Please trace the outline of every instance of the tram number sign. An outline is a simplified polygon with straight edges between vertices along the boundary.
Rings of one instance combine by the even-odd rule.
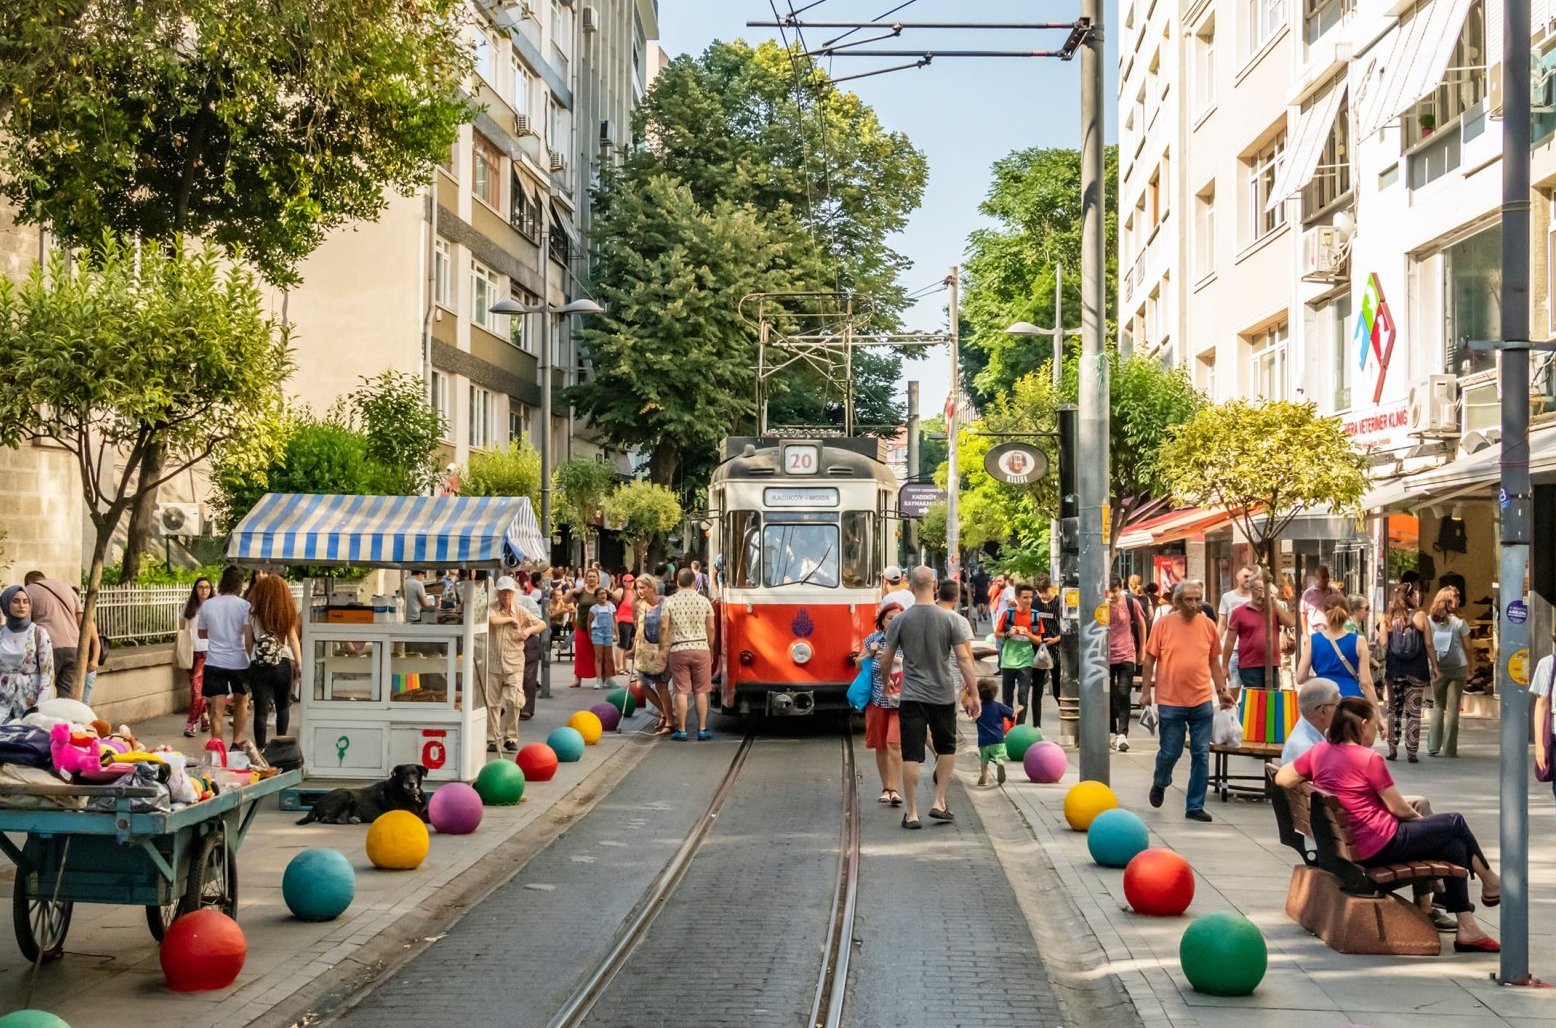
[[[931,484],[919,483],[908,483],[901,487],[898,498],[898,513],[905,518],[923,518],[933,503],[945,501],[947,497],[946,491]]]
[[[996,480],[1008,485],[1026,485],[1043,478],[1049,470],[1049,462],[1046,454],[1032,445],[1022,442],[1009,442],[994,447],[987,452],[984,462],[986,472]]]
[[[818,474],[820,466],[820,447],[816,445],[792,445],[784,448],[784,472],[789,475],[810,476]]]

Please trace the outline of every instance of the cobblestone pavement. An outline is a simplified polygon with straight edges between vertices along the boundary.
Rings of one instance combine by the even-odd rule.
[[[1064,1024],[1054,989],[1025,919],[979,819],[960,784],[953,781],[948,801],[957,821],[940,827],[926,818],[923,831],[905,831],[900,826],[900,810],[876,804],[876,775],[871,756],[860,746],[863,800],[860,893],[844,1023],[861,1028],[891,1024],[897,1028],[973,1028],[979,1026],[1050,1028]],[[920,809],[927,810],[931,793],[927,774]]]

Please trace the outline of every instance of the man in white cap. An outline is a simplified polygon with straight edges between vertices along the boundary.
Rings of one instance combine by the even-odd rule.
[[[883,609],[888,605],[895,603],[905,610],[914,603],[914,593],[906,586],[904,573],[901,567],[891,564],[882,571],[882,597],[878,604],[878,610]]]
[[[487,710],[487,751],[497,753],[499,740],[506,752],[516,752],[518,748],[518,714],[525,700],[523,684],[526,641],[545,630],[547,623],[517,602],[518,584],[512,577],[502,576],[496,583],[497,599],[489,614],[488,666],[485,687],[485,703]]]

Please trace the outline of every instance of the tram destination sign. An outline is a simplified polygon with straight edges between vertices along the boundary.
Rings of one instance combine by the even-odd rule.
[[[1020,442],[1007,442],[991,448],[986,454],[984,464],[986,472],[996,480],[1008,485],[1025,485],[1033,483],[1044,477],[1049,469],[1049,462],[1046,454],[1030,443]]]
[[[907,483],[900,488],[898,499],[898,513],[905,518],[923,518],[933,503],[945,501],[947,497],[946,490],[927,483]]]
[[[767,506],[773,508],[801,509],[814,508],[836,508],[839,503],[839,490],[834,487],[796,487],[767,487],[764,491],[764,501]]]

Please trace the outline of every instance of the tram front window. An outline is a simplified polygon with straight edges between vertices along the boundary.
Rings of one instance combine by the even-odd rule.
[[[833,524],[767,524],[764,531],[763,585],[769,587],[797,584],[806,584],[834,589],[839,583],[838,529]]]

